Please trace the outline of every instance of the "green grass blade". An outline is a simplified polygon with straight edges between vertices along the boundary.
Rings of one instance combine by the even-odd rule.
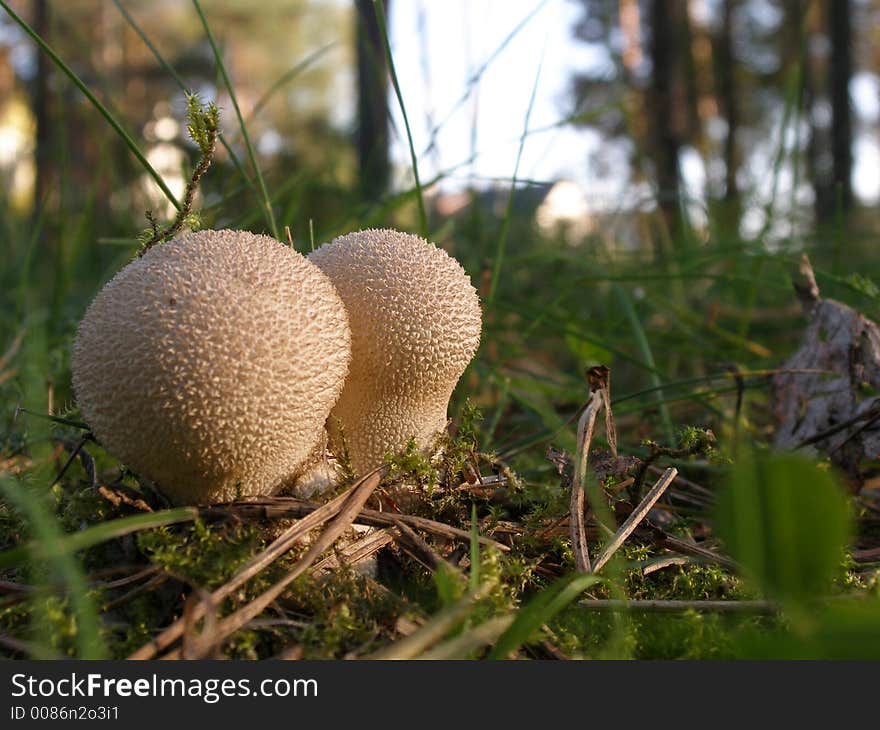
[[[439,611],[417,631],[379,651],[370,656],[371,659],[393,659],[402,660],[415,658],[440,641],[452,630],[466,620],[473,611],[477,602],[493,587],[494,583],[483,585],[478,591],[468,593],[457,601]]]
[[[0,480],[0,493],[24,515],[35,537],[35,541],[27,546],[17,548],[0,554],[0,562],[5,568],[21,560],[10,563],[3,563],[2,558],[13,553],[22,554],[26,559],[29,549],[39,546],[39,556],[58,575],[65,586],[70,600],[70,609],[75,617],[77,626],[76,643],[79,657],[85,659],[100,659],[106,657],[107,653],[100,631],[100,618],[94,602],[89,595],[86,578],[71,551],[65,549],[63,537],[55,519],[39,497],[16,481],[4,478]]]
[[[429,237],[428,225],[423,192],[418,170],[418,162],[408,118],[395,67],[388,34],[387,24],[382,3],[377,0],[373,0],[375,12],[382,36],[391,81],[403,119],[408,142],[416,189],[420,228],[421,235],[425,238]]]
[[[535,101],[543,64],[543,52],[535,78],[528,107],[526,113],[523,132],[521,136],[509,193],[505,215],[502,225],[494,258],[490,287],[486,305],[490,307],[494,302],[500,278],[505,252],[509,225],[513,211],[513,203],[522,155],[528,132],[529,124]]]
[[[635,340],[649,372],[649,377],[654,387],[658,389],[662,402],[662,383],[646,333],[627,293],[620,285],[615,283],[613,287],[618,299],[629,322]],[[674,429],[669,411],[665,404],[661,404],[659,408],[665,438],[670,445],[675,443]]]
[[[254,105],[249,116],[249,120],[256,116],[276,93],[331,50],[337,46],[337,41],[332,41],[310,53],[279,77],[259,99]]]
[[[471,517],[470,540],[470,559],[469,590],[475,592],[480,587],[480,553],[479,534],[476,504],[472,502]]]
[[[75,428],[86,431],[89,431],[89,426],[84,422],[57,416],[45,414],[18,407],[15,414],[22,413],[35,418],[52,422],[61,425]]]
[[[509,628],[515,616],[507,615],[491,618],[459,635],[440,644],[417,657],[420,660],[447,660],[466,659],[476,651],[495,642],[500,635]]]
[[[428,154],[436,145],[436,141],[440,131],[449,121],[468,99],[471,95],[473,87],[478,84],[491,65],[515,38],[542,9],[547,4],[548,0],[542,0],[530,11],[524,16],[480,66],[477,70],[473,72],[467,81],[465,91],[443,118],[430,132],[430,143],[422,154]]]
[[[42,559],[47,558],[69,556],[78,551],[134,532],[193,520],[199,515],[197,509],[192,507],[184,507],[122,518],[94,525],[78,532],[64,535],[54,533],[50,543],[38,537],[36,541],[0,553],[0,569],[12,567],[26,561],[29,555]],[[24,500],[27,492],[21,488],[11,489],[4,485],[4,492],[11,498]]]
[[[131,27],[151,52],[165,71],[175,82],[178,87],[185,93],[189,93],[190,90],[171,64],[165,59],[143,30],[119,0],[113,0],[115,5]],[[255,196],[259,198],[259,192],[250,176],[248,175],[235,152],[222,133],[219,133],[218,139],[226,151],[232,164]]]
[[[588,574],[572,574],[558,581],[541,592],[528,604],[518,611],[512,624],[499,638],[489,656],[490,659],[506,659],[509,655],[531,639],[535,632],[581,594],[586,589],[602,580],[599,576]]]
[[[8,14],[25,32],[51,59],[60,70],[67,76],[104,118],[119,136],[144,169],[153,179],[160,188],[169,201],[177,210],[181,210],[181,204],[167,186],[162,178],[151,165],[132,138],[104,105],[95,96],[88,87],[75,73],[29,25],[9,7],[5,0],[0,0],[0,5]]]
[[[198,0],[192,0],[195,9],[201,21],[207,37],[213,51],[219,72],[229,93],[238,121],[247,152],[256,177],[264,215],[272,235],[276,240],[281,240],[270,198],[256,156],[235,92],[226,68],[219,48]]]

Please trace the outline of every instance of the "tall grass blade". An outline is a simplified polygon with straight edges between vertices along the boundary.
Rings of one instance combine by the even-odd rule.
[[[387,23],[382,2],[373,0],[374,7],[377,19],[382,36],[390,77],[404,123],[410,154],[415,184],[421,235],[425,238],[429,238],[429,232],[423,192],[418,169],[418,161],[413,141],[411,129],[397,75],[395,67],[388,34]]]
[[[79,657],[83,659],[103,659],[107,654],[100,631],[99,615],[94,602],[89,595],[86,579],[71,550],[65,549],[64,539],[55,519],[37,494],[12,479],[0,478],[0,493],[23,514],[29,524],[35,539],[33,543],[0,554],[0,565],[7,567],[21,561],[3,562],[3,557],[16,553],[25,558],[30,550],[39,546],[39,557],[60,579],[66,588],[70,601],[70,609],[76,620],[76,646]]]
[[[450,631],[464,622],[473,611],[477,602],[495,585],[494,581],[484,585],[476,591],[471,591],[454,603],[444,608],[437,613],[417,631],[410,635],[373,654],[368,658],[377,659],[395,659],[399,660],[416,658],[429,648],[443,639]]]
[[[481,79],[491,65],[512,41],[543,8],[549,0],[541,0],[508,34],[472,75],[467,79],[465,91],[439,123],[431,130],[429,144],[423,154],[428,154],[435,147],[437,138],[442,129],[467,100],[470,96],[473,88]]]
[[[50,544],[39,537],[36,541],[0,553],[0,570],[23,563],[29,555],[46,558],[69,556],[78,551],[135,532],[181,522],[191,521],[197,517],[198,509],[190,507],[184,507],[121,518],[108,522],[97,524],[75,533],[61,535],[56,528]],[[14,489],[4,486],[4,490],[11,500],[26,499],[27,492],[19,487]]]
[[[165,71],[174,80],[176,84],[185,94],[191,91],[170,63],[165,59],[143,30],[119,0],[113,0],[115,5],[128,23],[151,52]],[[244,169],[238,157],[221,132],[217,137],[229,156],[231,162],[256,197],[260,196],[253,181]]]
[[[529,123],[536,98],[544,57],[542,52],[535,78],[528,107],[526,113],[523,132],[521,136],[509,193],[505,215],[502,225],[495,254],[489,292],[487,299],[488,306],[492,305],[495,299],[502,269],[509,226],[513,211],[513,203],[522,155],[528,133]]]
[[[489,655],[489,659],[506,659],[509,655],[531,639],[535,633],[543,625],[579,596],[583,591],[603,580],[595,575],[574,573],[560,580],[543,590],[529,603],[518,611],[512,624],[499,638]]]
[[[630,325],[635,340],[647,367],[653,387],[657,389],[661,399],[659,409],[664,435],[668,443],[675,444],[674,430],[671,417],[668,409],[662,401],[662,383],[648,338],[637,314],[627,293],[620,285],[615,283],[613,288]]]
[[[469,590],[473,592],[479,589],[480,581],[480,554],[479,533],[476,504],[472,502],[471,517],[470,540],[470,561]]]
[[[254,171],[259,191],[263,213],[272,236],[277,240],[282,240],[276,222],[271,200],[260,168],[256,156],[235,92],[226,68],[219,48],[198,0],[192,0],[195,9],[201,21],[216,60],[217,66],[231,99],[247,151],[249,159]]]

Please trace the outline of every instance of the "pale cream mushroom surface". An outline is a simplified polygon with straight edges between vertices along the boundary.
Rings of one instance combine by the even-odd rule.
[[[341,392],[350,357],[350,333],[344,307],[329,279],[303,256],[270,237],[245,232],[224,230],[189,233],[153,248],[121,270],[96,296],[80,324],[73,348],[72,367],[74,394],[86,422],[107,450],[135,472],[151,480],[174,504],[212,503],[252,495],[266,495],[294,482],[325,449],[325,420]]]
[[[370,229],[342,236],[310,253],[309,258],[332,280],[347,309],[352,335],[352,359],[346,383],[327,424],[335,447],[341,449],[343,438],[354,470],[361,474],[382,463],[386,453],[400,451],[412,437],[422,449],[429,449],[446,427],[448,404],[455,386],[478,348],[481,332],[481,308],[477,293],[461,264],[437,246],[415,235],[387,229]]]

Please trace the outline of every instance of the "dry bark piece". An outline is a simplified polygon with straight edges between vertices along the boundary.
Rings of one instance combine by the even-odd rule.
[[[771,390],[772,411],[778,425],[775,440],[775,448],[786,449],[809,447],[828,455],[833,463],[845,472],[856,491],[865,481],[864,462],[877,459],[880,454],[880,397],[875,394],[880,391],[880,328],[862,313],[838,301],[821,298],[808,259],[804,255],[800,268],[802,281],[795,283],[796,293],[809,320],[799,348],[783,365],[772,381]]]

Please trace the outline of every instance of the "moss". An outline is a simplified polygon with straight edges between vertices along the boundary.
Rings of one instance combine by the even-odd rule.
[[[403,450],[397,453],[389,453],[385,455],[385,460],[391,467],[388,478],[391,482],[407,479],[413,481],[428,492],[438,484],[440,476],[439,472],[430,459],[421,449],[414,438],[410,438]]]
[[[446,437],[444,448],[444,460],[443,469],[448,482],[464,472],[467,465],[475,460],[479,441],[479,425],[482,419],[482,412],[470,400],[466,400],[459,415],[457,429],[453,438]]]
[[[225,523],[209,526],[199,520],[182,528],[160,528],[139,533],[137,539],[139,549],[155,564],[159,565],[174,576],[179,576],[191,584],[211,591],[222,584],[261,547],[260,531],[253,525]]]
[[[573,605],[561,613],[550,625],[558,640],[560,647],[570,655],[579,658],[689,659],[729,659],[737,656],[736,635],[747,628],[768,633],[780,624],[776,618],[744,615],[727,615],[686,611],[679,614],[653,614],[645,612],[633,612],[626,614],[592,611]]]
[[[301,621],[286,639],[302,645],[305,658],[340,658],[351,652],[366,653],[383,645],[390,639],[397,620],[401,613],[400,601],[386,593],[375,589],[373,584],[352,569],[342,569],[317,578],[305,576],[295,581],[285,596],[282,604],[287,612]]]
[[[689,564],[680,566],[671,566],[645,576],[642,569],[628,570],[626,577],[626,593],[632,599],[669,600],[733,600],[756,597],[745,591],[740,580],[716,565]]]
[[[22,543],[27,533],[27,529],[25,524],[18,513],[5,503],[0,500],[0,550],[6,550],[14,547]]]

